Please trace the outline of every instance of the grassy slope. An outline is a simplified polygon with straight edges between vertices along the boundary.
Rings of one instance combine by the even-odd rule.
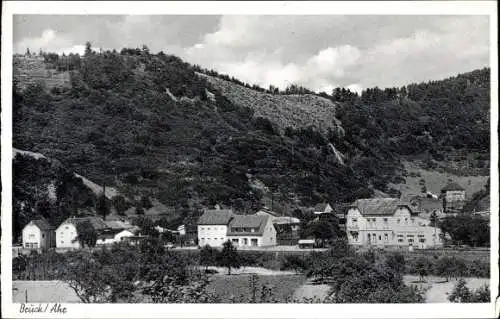
[[[466,195],[468,199],[475,193],[481,190],[486,184],[489,177],[487,176],[460,176],[440,171],[427,170],[420,167],[416,164],[412,162],[405,161],[403,163],[408,174],[417,173],[420,177],[405,176],[406,182],[405,184],[389,185],[392,187],[401,191],[403,199],[409,197],[422,194],[421,191],[422,186],[418,183],[422,179],[424,179],[427,190],[435,194],[440,194],[440,189],[447,184],[449,179],[450,179],[456,182],[466,189]]]

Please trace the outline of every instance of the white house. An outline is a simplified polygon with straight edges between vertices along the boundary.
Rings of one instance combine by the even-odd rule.
[[[197,226],[198,234],[198,245],[203,246],[208,245],[214,247],[222,247],[222,245],[227,239],[228,226],[230,222],[234,217],[233,211],[226,209],[216,209],[214,210],[206,210],[203,215],[199,218]]]
[[[120,242],[126,239],[134,236],[134,233],[132,231],[125,229],[106,229],[101,232],[98,236],[97,240],[96,245],[109,245],[111,244]]]
[[[60,225],[56,230],[56,248],[80,248],[80,244],[77,238],[77,224],[87,221],[93,226],[95,230],[99,233],[104,229],[108,228],[102,219],[98,217],[81,217],[77,218],[71,217],[73,218],[69,218],[62,223]]]
[[[253,214],[255,215],[235,215],[233,219],[230,222],[227,237],[233,244],[234,246],[241,247],[252,247],[275,246],[277,242],[277,233],[273,224],[273,220],[270,216]]]
[[[411,209],[409,204],[394,198],[376,198],[372,199],[360,199],[355,201],[348,210],[346,224],[347,235],[349,243],[356,246],[369,246],[382,247],[391,246],[425,248],[433,247],[442,245],[441,232],[439,228],[431,227],[429,221],[418,217]]]
[[[37,219],[29,222],[23,229],[22,233],[22,237],[23,247],[33,249],[55,247],[55,239],[54,228],[44,219]]]
[[[314,208],[314,214],[317,215],[329,213],[331,213],[333,210],[330,204],[326,203],[318,203]]]

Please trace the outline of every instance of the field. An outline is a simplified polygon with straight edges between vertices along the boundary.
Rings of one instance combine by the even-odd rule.
[[[469,198],[475,193],[481,190],[485,186],[489,176],[459,176],[447,172],[422,169],[413,163],[409,162],[404,162],[404,165],[410,176],[405,176],[406,183],[402,184],[391,184],[390,186],[401,192],[401,197],[406,198],[421,194],[422,185],[418,184],[421,179],[425,180],[425,185],[427,190],[439,196],[442,187],[443,187],[447,184],[449,179],[451,179],[463,187],[466,191],[466,197]],[[415,177],[412,173],[419,175]]]
[[[239,302],[242,298],[246,303],[251,293],[249,282],[251,275],[249,274],[239,274],[235,275],[215,275],[208,289],[214,290],[218,294],[221,299],[221,303],[227,303],[233,298]],[[284,302],[288,299],[292,299],[296,290],[305,282],[305,277],[300,275],[258,275],[257,294],[260,297],[260,288],[264,285],[272,286],[272,291],[278,302]]]

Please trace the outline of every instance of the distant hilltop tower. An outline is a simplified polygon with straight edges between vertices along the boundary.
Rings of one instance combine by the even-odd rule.
[[[445,213],[457,213],[461,211],[465,204],[466,193],[465,189],[455,182],[449,182],[446,186],[441,189],[441,195],[443,202],[443,208]]]

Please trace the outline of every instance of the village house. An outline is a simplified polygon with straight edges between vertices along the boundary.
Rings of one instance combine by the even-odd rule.
[[[254,215],[234,215],[229,224],[227,238],[237,247],[251,247],[276,246],[276,230],[273,224],[273,219],[269,216],[253,214]]]
[[[222,245],[227,239],[228,227],[230,222],[234,217],[232,210],[226,209],[216,209],[212,210],[206,210],[200,218],[199,218],[197,226],[198,230],[198,245],[203,246],[208,245],[212,247],[222,247]]]
[[[319,215],[323,214],[332,213],[333,210],[330,204],[328,203],[319,203],[314,207],[313,212],[315,215]]]
[[[101,218],[97,217],[90,216],[88,217],[73,217],[69,218],[62,223],[60,225],[56,230],[56,248],[74,248],[76,249],[81,248],[78,240],[77,239],[77,224],[83,222],[88,221],[94,228],[99,235],[104,229],[109,228],[106,224]]]
[[[276,241],[277,245],[297,245],[299,239],[300,221],[298,218],[289,216],[278,216],[278,214],[270,210],[263,208],[256,213],[256,215],[268,216],[270,217],[276,231]]]
[[[30,249],[46,248],[50,248],[55,246],[55,237],[54,228],[44,219],[36,219],[29,222],[23,229],[22,233],[22,237],[23,247]]]
[[[464,207],[466,198],[466,193],[465,189],[455,182],[451,182],[441,189],[441,196],[443,203],[443,208],[445,213],[456,213],[460,211]]]
[[[379,247],[388,247],[392,246],[401,247],[428,248],[442,245],[441,233],[439,228],[431,227],[429,220],[418,217],[416,213],[411,210],[410,204],[394,198],[375,198],[373,199],[358,199],[352,204],[347,213],[347,221],[346,226],[348,242],[352,245],[366,247],[370,246]]]
[[[134,233],[130,230],[126,229],[105,229],[98,234],[96,245],[109,245],[115,243],[121,242],[128,238],[133,237]]]

